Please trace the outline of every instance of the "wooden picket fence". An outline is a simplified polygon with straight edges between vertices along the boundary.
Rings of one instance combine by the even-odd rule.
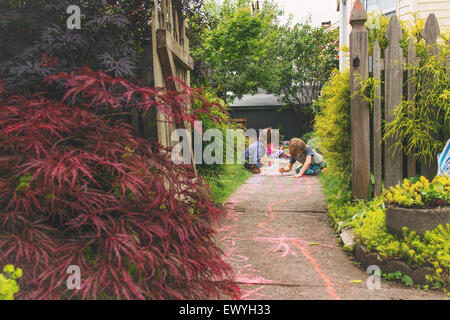
[[[396,142],[395,138],[382,139],[383,122],[389,122],[393,120],[392,111],[399,105],[403,98],[403,81],[404,77],[403,62],[411,64],[417,63],[414,40],[411,38],[406,59],[403,58],[403,51],[400,45],[402,30],[398,19],[395,15],[391,16],[386,33],[388,43],[383,60],[381,56],[381,50],[377,41],[374,45],[372,57],[372,75],[376,80],[384,82],[384,110],[385,118],[383,119],[382,101],[376,98],[373,105],[373,110],[371,115],[367,101],[357,93],[361,87],[361,79],[366,79],[369,75],[369,63],[368,32],[364,26],[367,19],[367,15],[359,0],[353,6],[350,22],[352,26],[350,37],[350,56],[351,90],[352,95],[351,106],[352,158],[352,190],[354,199],[371,199],[371,170],[373,174],[373,189],[374,195],[379,195],[382,191],[383,181],[385,189],[401,182],[403,178],[413,176],[418,173],[432,179],[437,171],[437,159],[429,159],[416,164],[416,159],[409,156],[407,157],[398,151],[394,153],[392,147]],[[440,34],[438,22],[434,14],[430,14],[427,19],[423,33],[426,44],[431,46],[435,45]],[[414,99],[415,93],[415,84],[411,81],[413,74],[408,71],[407,82],[407,99]],[[375,90],[375,97],[382,97],[383,95],[381,87],[377,86]],[[434,50],[431,54],[438,54],[439,50]],[[384,80],[382,75],[384,69]]]

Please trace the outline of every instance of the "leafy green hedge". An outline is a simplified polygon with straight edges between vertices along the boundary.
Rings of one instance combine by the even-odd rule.
[[[321,95],[315,103],[315,108],[320,109],[315,119],[315,136],[318,140],[318,147],[324,156],[327,163],[328,171],[328,176],[332,176],[333,183],[342,187],[344,191],[350,187],[351,177],[351,135],[350,112],[350,72],[348,71],[341,73],[336,70],[331,78],[322,90]]]
[[[243,165],[235,164],[215,164],[209,165],[204,163],[197,166],[200,175],[208,184],[211,190],[214,201],[220,204],[224,202],[230,195],[252,175],[250,171],[246,170]],[[211,89],[205,89],[204,95],[207,100],[218,104],[225,108],[225,113],[219,108],[212,108],[210,113],[220,120],[220,122],[214,121],[209,114],[202,115],[199,120],[202,121],[202,127],[203,133],[210,129],[217,129],[223,134],[223,154],[224,160],[226,155],[226,133],[227,129],[238,129],[227,112],[231,110],[226,105],[224,101],[219,98]],[[203,142],[202,151],[203,149],[212,142]],[[194,109],[201,107],[197,102],[192,105]],[[237,145],[234,141],[235,153],[237,150]]]

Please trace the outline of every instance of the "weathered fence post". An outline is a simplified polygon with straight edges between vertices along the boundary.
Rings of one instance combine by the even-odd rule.
[[[423,36],[425,40],[427,46],[429,46],[429,54],[434,56],[439,54],[439,48],[436,43],[436,41],[440,33],[439,25],[436,17],[433,13],[428,16],[425,24],[423,32]],[[430,179],[434,178],[437,172],[437,155],[435,155],[430,159],[421,161],[421,174]],[[433,81],[432,75],[429,80]],[[433,105],[428,108],[433,109]],[[434,109],[429,111],[434,113]]]
[[[375,99],[373,107],[373,162],[374,178],[375,182],[374,187],[374,194],[377,196],[381,194],[382,190],[382,123],[381,100],[381,86],[377,86],[375,89]],[[373,76],[377,81],[381,81],[381,50],[379,44],[377,40],[375,40],[373,51]]]
[[[142,61],[144,70],[143,75],[143,81],[144,85],[154,87],[154,72],[153,51],[153,47],[151,39],[151,30],[148,35],[149,39],[144,40],[143,49],[143,54]],[[152,108],[144,114],[143,113],[142,120],[143,123],[142,128],[142,134],[144,138],[158,138],[157,133],[157,127],[156,116],[157,112],[156,108]]]
[[[161,87],[166,86],[168,90],[181,92],[182,86],[176,81],[171,78],[177,78],[181,79],[188,85],[190,85],[190,71],[194,69],[194,61],[189,52],[189,42],[185,33],[186,30],[185,25],[186,21],[172,0],[154,0],[154,12],[152,24],[152,41],[153,61],[154,83],[155,87]],[[159,110],[156,114],[156,125],[158,141],[163,145],[168,147],[176,145],[177,141],[171,141],[171,136],[175,129],[184,129],[191,131],[189,123],[182,120],[177,123],[168,120]],[[188,135],[191,156],[194,172],[197,173],[195,165],[191,136]],[[172,110],[180,113],[189,111],[190,106],[184,105],[177,110]],[[146,131],[150,134],[150,129]]]
[[[360,88],[360,81],[368,77],[368,33],[364,26],[367,19],[367,15],[360,0],[356,0],[352,10],[350,22],[352,26],[352,30],[350,34],[350,56],[351,90],[352,95],[351,104],[351,117],[352,179],[352,187],[353,197],[359,199],[370,199],[370,115],[368,105],[364,99],[358,95],[354,95]]]
[[[386,36],[388,40],[388,46],[385,52],[385,118],[386,122],[392,122],[394,117],[392,113],[396,107],[402,102],[403,80],[403,69],[402,65],[403,57],[403,51],[400,46],[400,41],[402,33],[400,24],[396,14],[390,18],[387,29]],[[396,185],[402,180],[403,172],[403,156],[400,150],[394,150],[393,146],[398,142],[398,137],[392,136],[385,140],[385,188]]]
[[[416,85],[413,80],[414,76],[414,70],[408,68],[408,99],[411,103],[415,104]],[[416,56],[414,39],[411,39],[408,49],[408,54],[407,61],[410,67],[416,64]],[[408,178],[416,175],[416,161],[414,157],[408,154],[407,159],[407,174]]]

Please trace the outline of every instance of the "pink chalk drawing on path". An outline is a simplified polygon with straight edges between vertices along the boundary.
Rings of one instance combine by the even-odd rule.
[[[264,242],[270,242],[275,243],[279,246],[273,247],[270,250],[273,252],[283,252],[281,256],[284,257],[290,254],[297,256],[297,254],[291,249],[289,241],[290,241],[290,238],[286,238],[285,234],[284,234],[280,237],[271,237],[273,238],[265,237],[258,237],[254,238],[255,241]]]
[[[253,268],[251,264],[247,264],[242,266],[238,268],[238,270],[236,274],[236,281],[240,283],[247,284],[264,284],[273,283],[273,281],[267,279],[257,274],[261,272]]]
[[[251,300],[253,299],[248,299],[248,297],[253,295],[265,298],[270,298],[270,296],[263,294],[262,294],[258,292],[265,288],[264,286],[261,286],[253,290],[242,290],[245,294],[241,296],[241,300]]]
[[[297,179],[297,189],[300,190],[301,186],[301,177]]]
[[[256,179],[254,191],[240,190],[228,201],[225,218],[232,223],[217,230],[220,235],[220,241],[224,249],[225,258],[235,270],[236,277],[235,281],[241,284],[269,284],[275,281],[265,278],[262,271],[257,269],[251,264],[251,260],[244,254],[237,244],[241,240],[253,241],[256,243],[274,243],[275,245],[268,248],[269,252],[274,253],[281,252],[281,259],[289,255],[298,256],[297,250],[312,264],[315,271],[325,284],[329,295],[335,299],[339,300],[340,298],[335,292],[334,285],[329,277],[320,269],[320,265],[312,256],[305,246],[313,243],[297,237],[289,237],[284,233],[279,234],[269,226],[276,218],[274,209],[287,202],[296,201],[307,198],[312,194],[311,183],[308,177],[304,177],[305,184],[300,183],[303,178],[298,178],[296,185],[298,190],[301,190],[304,184],[307,189],[305,194],[293,198],[285,199],[270,203],[267,208],[269,215],[269,219],[262,221],[257,225],[258,229],[253,237],[238,237],[237,224],[244,212],[239,212],[238,206],[245,201],[249,201],[251,196],[257,191],[261,191],[264,177],[260,175]],[[265,287],[261,286],[251,290],[242,290],[242,294],[241,299],[272,298],[271,296],[260,293]],[[274,175],[274,179],[279,187],[280,192],[284,190],[284,184]],[[332,248],[336,248],[335,246],[322,244],[316,244],[320,246]]]
[[[279,180],[276,175],[273,175],[274,178],[276,182],[279,186],[281,192],[283,191],[284,187],[284,186]]]

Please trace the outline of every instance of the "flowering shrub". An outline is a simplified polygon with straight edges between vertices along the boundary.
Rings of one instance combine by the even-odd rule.
[[[239,297],[239,289],[233,282],[232,268],[222,260],[220,251],[213,242],[213,224],[222,212],[211,201],[207,186],[195,175],[189,166],[175,166],[170,159],[170,151],[155,142],[138,138],[131,126],[119,120],[114,112],[134,109],[145,111],[156,107],[171,121],[194,121],[200,113],[207,113],[211,106],[204,100],[202,106],[191,113],[180,112],[189,99],[202,100],[201,92],[185,87],[181,93],[136,86],[125,80],[85,69],[79,74],[59,74],[50,78],[50,83],[66,90],[63,101],[51,100],[41,93],[28,96],[9,93],[5,86],[0,85],[0,235],[0,265],[10,261],[17,265],[28,265],[23,275],[25,284],[17,298],[39,299],[81,298],[152,299],[198,299],[221,296],[224,292],[234,298]],[[81,268],[81,289],[70,291],[66,288],[67,267],[75,264]]]
[[[416,207],[431,206],[448,205],[450,201],[450,178],[445,176],[436,176],[431,183],[423,176],[418,179],[410,179],[412,180],[405,179],[403,183],[384,191],[382,195],[386,198],[387,203],[394,204],[405,207]]]
[[[19,291],[19,287],[16,280],[22,277],[22,270],[19,268],[16,269],[13,265],[6,265],[3,269],[3,273],[0,273],[0,300],[14,300],[14,295]]]

